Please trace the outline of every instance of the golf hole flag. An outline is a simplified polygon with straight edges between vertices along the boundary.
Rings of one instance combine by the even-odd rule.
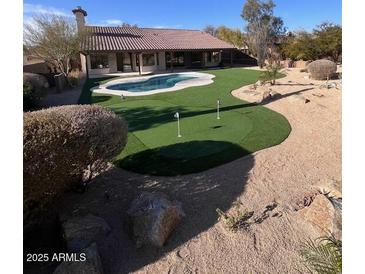
[[[177,111],[174,115],[174,118],[178,119],[177,120],[177,137],[181,137],[180,130],[179,114]]]

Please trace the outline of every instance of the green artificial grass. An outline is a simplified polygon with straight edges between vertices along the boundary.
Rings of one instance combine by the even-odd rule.
[[[252,70],[244,70],[240,68],[231,68],[227,69],[211,70],[205,72],[215,74],[214,83],[205,86],[188,88],[177,91],[137,97],[129,97],[122,101],[119,96],[91,94],[90,88],[109,79],[90,79],[86,82],[79,103],[97,103],[112,110],[126,119],[129,125],[128,143],[124,150],[117,156],[114,163],[120,167],[140,173],[168,176],[198,172],[217,166],[262,149],[279,144],[289,135],[291,128],[284,116],[260,105],[245,102],[232,96],[229,92],[244,85],[252,84],[258,80],[260,72]],[[177,124],[174,114],[177,110],[180,114],[181,138],[177,138]],[[218,98],[221,102],[220,121],[216,117],[216,104]]]

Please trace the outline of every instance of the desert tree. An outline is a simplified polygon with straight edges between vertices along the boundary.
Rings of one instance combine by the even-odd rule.
[[[139,26],[136,24],[132,24],[125,22],[124,21],[121,25],[121,27],[138,28],[137,27]]]
[[[318,53],[321,58],[328,57],[332,58],[335,62],[339,61],[339,58],[342,53],[342,26],[338,25],[328,22],[324,22],[318,26],[313,30],[313,34],[315,39],[315,44],[318,50]]]
[[[32,22],[24,24],[24,48],[26,48],[26,52],[31,55],[42,59],[47,63],[57,68],[67,79],[72,68],[71,65],[71,60],[77,57],[80,47],[80,43],[85,35],[85,31],[77,29],[76,23],[63,16],[55,15],[40,15],[33,18]]]
[[[287,37],[280,47],[284,56],[293,60],[297,60],[301,59],[306,60],[314,60],[322,58],[327,58],[331,59],[336,62],[339,61],[342,51],[342,28],[340,25],[336,25],[332,23],[325,22],[318,26],[311,32],[306,31],[302,30],[295,32],[292,37]]]
[[[246,29],[248,41],[250,47],[250,51],[256,56],[259,66],[262,67],[264,66],[265,60],[270,52],[269,49],[273,47],[274,44],[279,37],[285,33],[285,30],[283,20],[279,17],[274,16],[273,10],[275,6],[272,0],[265,1],[255,0],[248,0],[243,7],[241,17],[247,22]]]
[[[236,47],[238,48],[242,48],[247,45],[246,43],[244,34],[240,29],[236,28],[230,28],[223,25],[216,27],[212,25],[207,25],[203,30],[203,31],[212,35],[213,36],[230,43]]]
[[[216,35],[219,39],[223,40],[232,44],[236,47],[240,49],[244,47],[246,45],[245,36],[243,32],[239,29],[238,28],[234,29],[235,28],[229,28],[225,26],[219,26],[216,31]]]
[[[318,59],[319,55],[318,49],[316,46],[315,40],[313,34],[304,30],[296,31],[293,36],[287,38],[281,45],[281,51],[283,56],[292,60],[314,60]]]
[[[217,32],[216,26],[215,28],[213,25],[208,25],[202,30],[205,32],[213,36],[216,36]]]

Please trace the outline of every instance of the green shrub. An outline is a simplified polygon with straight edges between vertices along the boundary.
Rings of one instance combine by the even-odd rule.
[[[38,216],[40,212],[45,209],[60,195],[74,183],[80,180],[85,170],[92,168],[94,172],[101,172],[102,164],[116,156],[125,146],[127,139],[127,123],[114,113],[99,106],[89,105],[73,105],[51,108],[33,112],[24,113],[24,127],[23,140],[24,166],[23,170],[24,178],[24,216],[25,224],[31,224]]]
[[[225,213],[220,209],[218,208],[217,207],[216,211],[218,215],[218,220],[223,222],[225,228],[231,231],[236,231],[241,228],[243,229],[247,229],[250,225],[251,224],[247,221],[253,216],[253,211],[249,211],[246,209],[241,210],[240,207],[241,203],[237,202],[234,203],[235,207],[235,212],[231,214]]]
[[[312,79],[319,80],[326,80],[330,78],[335,74],[337,70],[337,66],[334,62],[329,60],[321,59],[322,60],[317,60],[313,62],[311,62],[308,66],[308,70],[310,74]]]
[[[326,274],[338,274],[342,273],[342,241],[338,240],[332,235],[330,236],[321,237],[314,240],[309,240],[301,244],[300,255],[304,260],[303,262],[308,269],[313,273]]]
[[[44,95],[44,93],[42,90],[34,88],[33,85],[28,82],[24,82],[26,83],[23,83],[23,111],[27,111],[32,110],[38,107],[39,102]]]
[[[262,72],[259,79],[264,83],[266,82],[270,82],[273,85],[275,85],[275,80],[279,77],[279,73],[282,68],[283,68],[282,66],[277,64],[272,64],[274,65],[268,65],[265,71]]]

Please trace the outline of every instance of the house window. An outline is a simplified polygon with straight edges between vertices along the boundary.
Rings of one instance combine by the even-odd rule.
[[[213,57],[213,62],[216,63],[220,62],[219,61],[219,52],[213,52],[212,55],[213,55],[212,59]]]
[[[143,54],[143,66],[154,66],[155,64],[155,54]]]
[[[207,63],[211,63],[212,61],[212,52],[207,52]]]
[[[91,68],[92,69],[96,69],[109,68],[108,57],[108,55],[106,54],[92,54],[91,56],[90,54]]]

